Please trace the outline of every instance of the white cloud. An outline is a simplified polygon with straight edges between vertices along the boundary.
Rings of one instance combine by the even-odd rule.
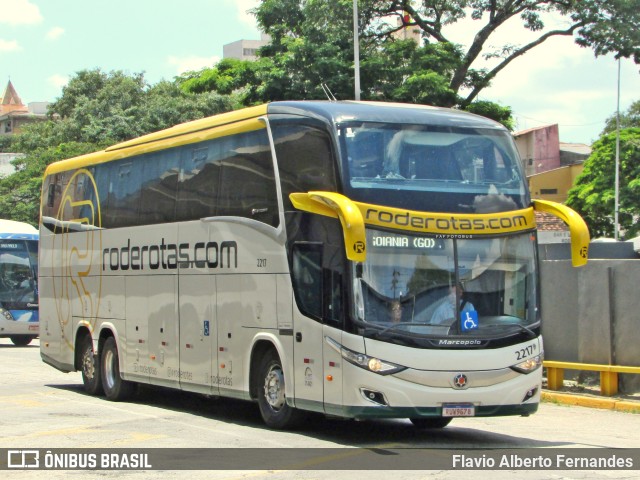
[[[60,88],[65,87],[68,82],[70,77],[58,74],[54,74],[47,79],[48,83],[58,88]]]
[[[43,18],[38,7],[28,0],[2,0],[2,4],[0,10],[0,24],[19,25],[27,25],[38,24],[42,22]]]
[[[20,46],[17,41],[13,40],[9,41],[1,39],[0,40],[0,52],[14,52],[22,50]]]
[[[60,27],[55,27],[48,31],[45,37],[49,40],[55,40],[57,39],[65,33],[64,29]]]
[[[243,23],[257,30],[257,26],[256,17],[252,14],[248,12],[256,7],[260,4],[260,0],[224,0],[226,4],[233,5],[237,10],[237,18]]]
[[[176,67],[177,74],[181,74],[188,71],[197,71],[207,67],[211,67],[221,60],[218,56],[205,57],[191,56],[183,57],[169,56],[167,60],[168,64]]]

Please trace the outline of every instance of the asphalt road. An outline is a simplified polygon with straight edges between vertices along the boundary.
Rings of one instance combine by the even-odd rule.
[[[37,340],[27,347],[14,347],[8,339],[0,339],[0,449],[81,449],[141,451],[145,449],[214,449],[237,456],[237,466],[230,470],[187,471],[173,470],[122,471],[8,470],[9,478],[68,478],[72,475],[88,478],[118,477],[173,478],[295,478],[324,479],[389,478],[389,471],[377,471],[375,461],[370,467],[374,470],[325,470],[332,462],[361,461],[366,457],[355,455],[363,450],[392,455],[395,449],[441,449],[473,455],[475,449],[502,449],[525,448],[527,452],[552,452],[556,449],[606,448],[640,448],[640,415],[629,413],[543,403],[536,414],[526,418],[514,417],[456,419],[444,430],[417,430],[406,420],[360,422],[314,417],[300,429],[293,431],[273,431],[263,425],[256,405],[241,401],[221,399],[157,388],[143,387],[131,402],[117,403],[84,394],[80,373],[64,374],[41,362]],[[242,470],[260,453],[290,452],[294,449],[338,449],[348,455],[341,457],[333,450],[321,458],[310,461],[292,458],[290,465],[302,465],[303,470],[288,469]],[[515,474],[522,478],[639,478],[639,464],[635,470],[518,470]],[[443,468],[431,472],[399,469],[393,473],[393,480],[415,478],[464,478],[471,474],[478,479],[512,478],[515,470],[508,468],[467,472]],[[245,457],[233,449],[247,449]]]

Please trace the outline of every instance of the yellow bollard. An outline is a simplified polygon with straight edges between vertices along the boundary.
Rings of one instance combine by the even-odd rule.
[[[560,368],[547,367],[547,384],[549,390],[559,390],[563,387],[564,375],[564,369]]]

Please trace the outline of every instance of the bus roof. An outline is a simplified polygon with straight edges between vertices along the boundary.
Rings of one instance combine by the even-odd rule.
[[[320,119],[333,125],[344,122],[353,121],[434,125],[449,127],[484,128],[506,130],[504,126],[492,120],[466,112],[445,108],[421,105],[379,102],[333,101],[279,101],[212,116],[181,124],[108,147],[105,150],[54,163],[48,166],[45,172],[45,176],[94,164],[107,162],[150,151],[157,150],[160,141],[170,147],[193,142],[206,138],[211,138],[212,131],[220,132],[220,136],[233,132],[256,130],[264,125],[257,120],[264,115],[295,115]]]
[[[413,104],[355,101],[340,101],[336,102],[322,101],[283,101],[268,104],[268,114],[286,114],[306,116],[315,116],[323,118],[334,124],[351,121],[358,121],[384,123],[399,123],[429,125],[438,125],[448,127],[486,128],[506,130],[504,126],[492,120],[467,112],[447,108]]]
[[[15,239],[38,240],[39,233],[37,229],[31,225],[26,223],[17,221],[0,219],[0,239]]]

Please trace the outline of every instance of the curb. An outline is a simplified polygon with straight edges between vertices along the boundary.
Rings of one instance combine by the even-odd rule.
[[[640,414],[640,401],[620,400],[622,399],[595,397],[557,392],[544,391],[541,394],[541,400],[544,402],[555,403],[559,404],[612,410],[630,413]]]

